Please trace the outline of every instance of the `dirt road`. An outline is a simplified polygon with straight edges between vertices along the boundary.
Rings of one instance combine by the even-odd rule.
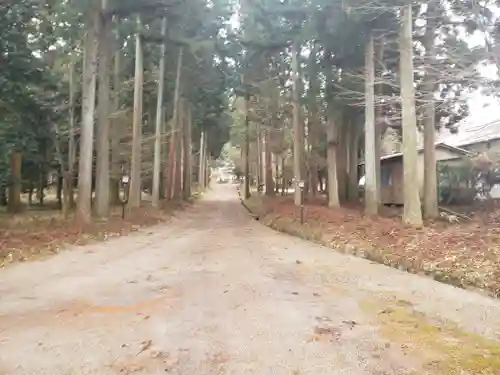
[[[356,258],[338,254],[329,249],[277,233],[252,220],[238,202],[234,185],[215,186],[200,202],[166,223],[140,233],[67,251],[47,260],[17,265],[0,271],[0,375],[166,374],[206,375],[213,374],[312,374],[459,374],[458,368],[474,374],[478,367],[494,369],[495,362],[477,361],[500,347],[500,305],[498,301]]]

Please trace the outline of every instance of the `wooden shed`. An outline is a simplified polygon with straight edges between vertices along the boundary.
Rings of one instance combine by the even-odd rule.
[[[403,156],[401,152],[381,157],[381,200],[383,204],[390,204],[401,205],[404,203],[403,184]],[[445,163],[451,165],[458,165],[462,163],[463,157],[471,154],[468,151],[442,143],[436,143],[436,159],[438,163]],[[418,174],[419,188],[421,197],[423,193],[424,169],[424,158],[423,149],[418,149],[417,170],[414,172]]]

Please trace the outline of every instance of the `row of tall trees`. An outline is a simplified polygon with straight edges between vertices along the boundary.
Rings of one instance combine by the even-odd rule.
[[[377,214],[381,200],[381,176],[380,159],[383,141],[390,128],[402,144],[404,167],[404,223],[421,226],[423,215],[429,219],[438,215],[435,144],[435,134],[442,127],[454,128],[468,113],[466,93],[479,88],[494,87],[494,82],[488,82],[477,73],[477,65],[495,56],[493,44],[496,28],[489,26],[495,20],[490,8],[494,5],[468,1],[397,2],[354,0],[331,1],[311,0],[307,2],[289,1],[244,0],[240,12],[240,40],[244,41],[245,53],[240,56],[239,67],[242,77],[239,111],[235,124],[240,130],[233,130],[232,142],[243,150],[243,168],[248,178],[252,168],[252,160],[257,161],[254,169],[259,180],[266,181],[266,194],[274,194],[277,189],[271,182],[290,180],[292,173],[295,184],[295,203],[300,204],[299,181],[305,180],[305,192],[316,195],[319,187],[326,190],[330,207],[338,207],[342,201],[357,199],[360,162],[365,166],[365,209],[367,214]],[[424,137],[425,179],[422,198],[419,193],[417,158],[418,139],[420,131]],[[486,36],[485,48],[468,46],[467,36],[479,31]],[[247,186],[244,194],[250,195]]]
[[[486,84],[494,93],[495,83],[485,82],[477,75],[477,63],[486,60],[497,62],[496,43],[497,29],[492,4],[472,1],[434,0],[429,3],[416,3],[358,0],[310,1],[243,0],[239,2],[218,0],[146,0],[141,2],[110,0],[8,0],[1,4],[0,136],[2,149],[0,198],[16,210],[23,181],[43,189],[49,168],[58,170],[65,211],[69,210],[76,193],[77,217],[88,222],[92,213],[106,218],[110,205],[118,201],[121,175],[130,175],[129,207],[138,207],[143,189],[150,190],[155,207],[163,196],[170,199],[189,195],[191,174],[203,184],[207,157],[218,155],[229,134],[230,124],[234,120],[232,143],[241,146],[242,167],[248,177],[254,159],[258,160],[255,173],[270,195],[287,180],[306,181],[305,192],[315,196],[319,187],[327,192],[329,207],[336,207],[344,200],[357,198],[358,164],[364,161],[366,213],[376,214],[380,203],[380,152],[388,129],[402,141],[405,175],[405,222],[419,226],[423,218],[415,173],[417,133],[424,132],[426,169],[423,199],[424,214],[432,219],[437,213],[437,202],[434,145],[435,129],[455,126],[468,112],[462,93]],[[478,31],[485,37],[484,48],[470,49],[464,37]],[[236,97],[237,115],[228,115],[229,93]],[[295,189],[295,203],[300,203],[299,189]],[[191,162],[194,154],[198,163],[196,169]],[[247,182],[244,195],[250,193]]]
[[[100,217],[108,216],[111,205],[119,203],[122,176],[129,176],[128,206],[132,208],[139,207],[144,189],[152,194],[152,204],[159,207],[160,199],[178,199],[190,196],[193,179],[205,185],[208,158],[217,157],[229,134],[230,118],[227,114],[228,89],[232,69],[227,63],[225,34],[232,8],[224,2],[151,0],[142,2],[105,0],[30,0],[8,1],[0,4],[0,34],[1,44],[0,143],[3,153],[0,168],[0,193],[9,192],[4,199],[13,212],[19,209],[21,192],[28,183],[43,191],[50,170],[58,171],[62,207],[67,212],[75,205],[78,219],[88,222],[93,214]]]

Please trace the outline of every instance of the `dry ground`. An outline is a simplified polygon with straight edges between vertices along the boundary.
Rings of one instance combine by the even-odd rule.
[[[480,295],[354,257],[339,254],[328,248],[278,233],[252,220],[239,203],[234,186],[225,185],[216,187],[201,200],[166,223],[119,238],[75,248],[44,260],[16,264],[0,271],[0,374],[17,375],[145,374],[257,374],[261,375],[376,374],[500,374],[500,302]]]
[[[330,209],[320,202],[314,201],[305,205],[305,225],[300,225],[299,209],[294,205],[291,197],[281,197],[271,198],[254,195],[246,204],[259,215],[266,224],[279,230],[301,236],[333,248],[367,258],[399,269],[431,276],[437,280],[463,287],[480,289],[493,296],[500,297],[500,208],[472,216],[473,220],[461,220],[458,224],[439,221],[429,222],[422,228],[405,227],[394,209],[385,208],[385,217],[366,217],[358,206],[347,206],[337,209]]]

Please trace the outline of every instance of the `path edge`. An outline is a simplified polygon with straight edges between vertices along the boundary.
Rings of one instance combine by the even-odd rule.
[[[337,245],[333,243],[329,243],[313,236],[309,236],[306,231],[300,230],[295,230],[282,226],[277,225],[273,220],[269,221],[265,220],[266,214],[260,216],[254,213],[250,207],[249,208],[238,189],[238,195],[242,205],[253,219],[259,221],[263,225],[277,232],[289,235],[316,244],[320,245],[328,249],[333,250],[343,255],[349,255],[359,258],[404,272],[433,280],[437,282],[461,289],[477,293],[484,296],[495,299],[500,299],[500,295],[496,295],[493,291],[462,283],[454,276],[446,273],[423,270],[416,270],[410,267],[400,263],[390,263],[384,260],[382,256],[378,256],[376,250],[374,253],[352,245]]]

